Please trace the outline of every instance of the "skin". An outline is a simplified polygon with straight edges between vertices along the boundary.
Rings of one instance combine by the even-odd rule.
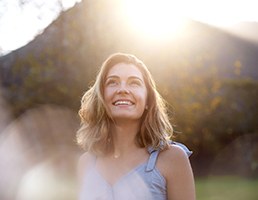
[[[179,147],[174,145],[171,145],[169,149],[161,152],[158,158],[157,165],[157,167],[165,178],[167,182],[167,196],[168,200],[195,200],[195,190],[194,179],[190,163],[188,157],[184,151]]]
[[[107,75],[104,90],[104,99],[107,105],[112,117],[118,124],[130,121],[130,123],[137,124],[136,129],[140,124],[140,119],[143,113],[146,106],[147,96],[147,90],[141,73],[137,67],[132,64],[119,63],[113,66],[109,71]],[[121,104],[118,103],[121,102]]]
[[[120,63],[113,66],[108,72],[104,88],[104,99],[110,114],[115,122],[112,127],[112,133],[114,137],[114,152],[109,155],[98,157],[96,161],[96,167],[99,172],[111,186],[115,184],[122,177],[137,166],[147,161],[149,157],[149,155],[146,149],[138,147],[135,142],[135,138],[140,126],[140,119],[146,107],[147,97],[147,91],[142,74],[138,68],[131,64]],[[161,152],[158,158],[156,166],[166,180],[167,184],[167,200],[195,200],[194,180],[191,167],[187,156],[183,150],[179,147],[172,145],[170,148]],[[86,153],[81,156],[79,163],[78,174],[79,178],[83,177],[92,163],[93,157],[90,153]],[[120,103],[115,103],[120,101]]]

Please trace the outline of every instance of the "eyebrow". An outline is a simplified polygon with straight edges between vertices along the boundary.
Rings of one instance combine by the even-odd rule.
[[[127,79],[136,79],[142,82],[143,84],[144,82],[140,77],[136,76],[131,76]],[[106,77],[106,80],[113,78],[119,79],[119,76],[113,75],[109,75],[111,76]]]

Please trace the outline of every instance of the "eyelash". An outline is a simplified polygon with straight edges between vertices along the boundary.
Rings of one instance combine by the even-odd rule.
[[[118,81],[114,80],[108,80],[106,83],[106,85],[117,85],[118,83]],[[142,84],[140,82],[136,80],[133,80],[129,82],[129,85],[135,85],[139,86]]]
[[[130,84],[139,86],[140,85],[139,81],[131,81]]]
[[[113,80],[108,80],[106,84],[109,85],[117,84],[117,81]]]

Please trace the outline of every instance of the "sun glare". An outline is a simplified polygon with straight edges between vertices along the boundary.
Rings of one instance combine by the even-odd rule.
[[[179,3],[180,1],[163,0],[157,1],[159,0],[127,0],[124,4],[128,20],[133,29],[146,37],[154,38],[163,39],[170,37],[179,33],[181,28],[184,24],[184,18],[179,9],[182,5]]]
[[[249,21],[258,20],[258,16],[256,11],[258,4],[257,0],[241,0],[237,1],[233,0],[226,0],[228,1],[222,0],[213,1],[201,0],[197,0],[193,1],[188,1],[187,3],[189,8],[187,12],[190,17],[197,20],[213,25],[221,27],[226,27],[237,23],[243,21]]]
[[[193,0],[124,0],[125,13],[128,21],[133,30],[144,37],[161,40],[177,36],[181,34],[187,18],[190,19],[206,23],[214,26],[225,27],[235,24],[242,21],[258,21],[258,16],[256,10],[258,3],[256,0],[235,1],[231,0],[226,1],[222,0],[213,1],[199,0],[191,1]]]

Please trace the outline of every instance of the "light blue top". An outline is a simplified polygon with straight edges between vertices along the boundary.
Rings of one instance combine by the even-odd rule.
[[[111,185],[103,178],[94,165],[91,167],[84,178],[83,186],[80,195],[79,200],[167,200],[166,187],[166,181],[159,171],[156,167],[156,163],[159,152],[159,150],[154,150],[150,148],[148,150],[150,154],[148,161],[136,167],[129,172],[123,176],[113,185]],[[174,145],[178,145],[180,147],[189,155],[192,153],[182,144],[173,142]]]

